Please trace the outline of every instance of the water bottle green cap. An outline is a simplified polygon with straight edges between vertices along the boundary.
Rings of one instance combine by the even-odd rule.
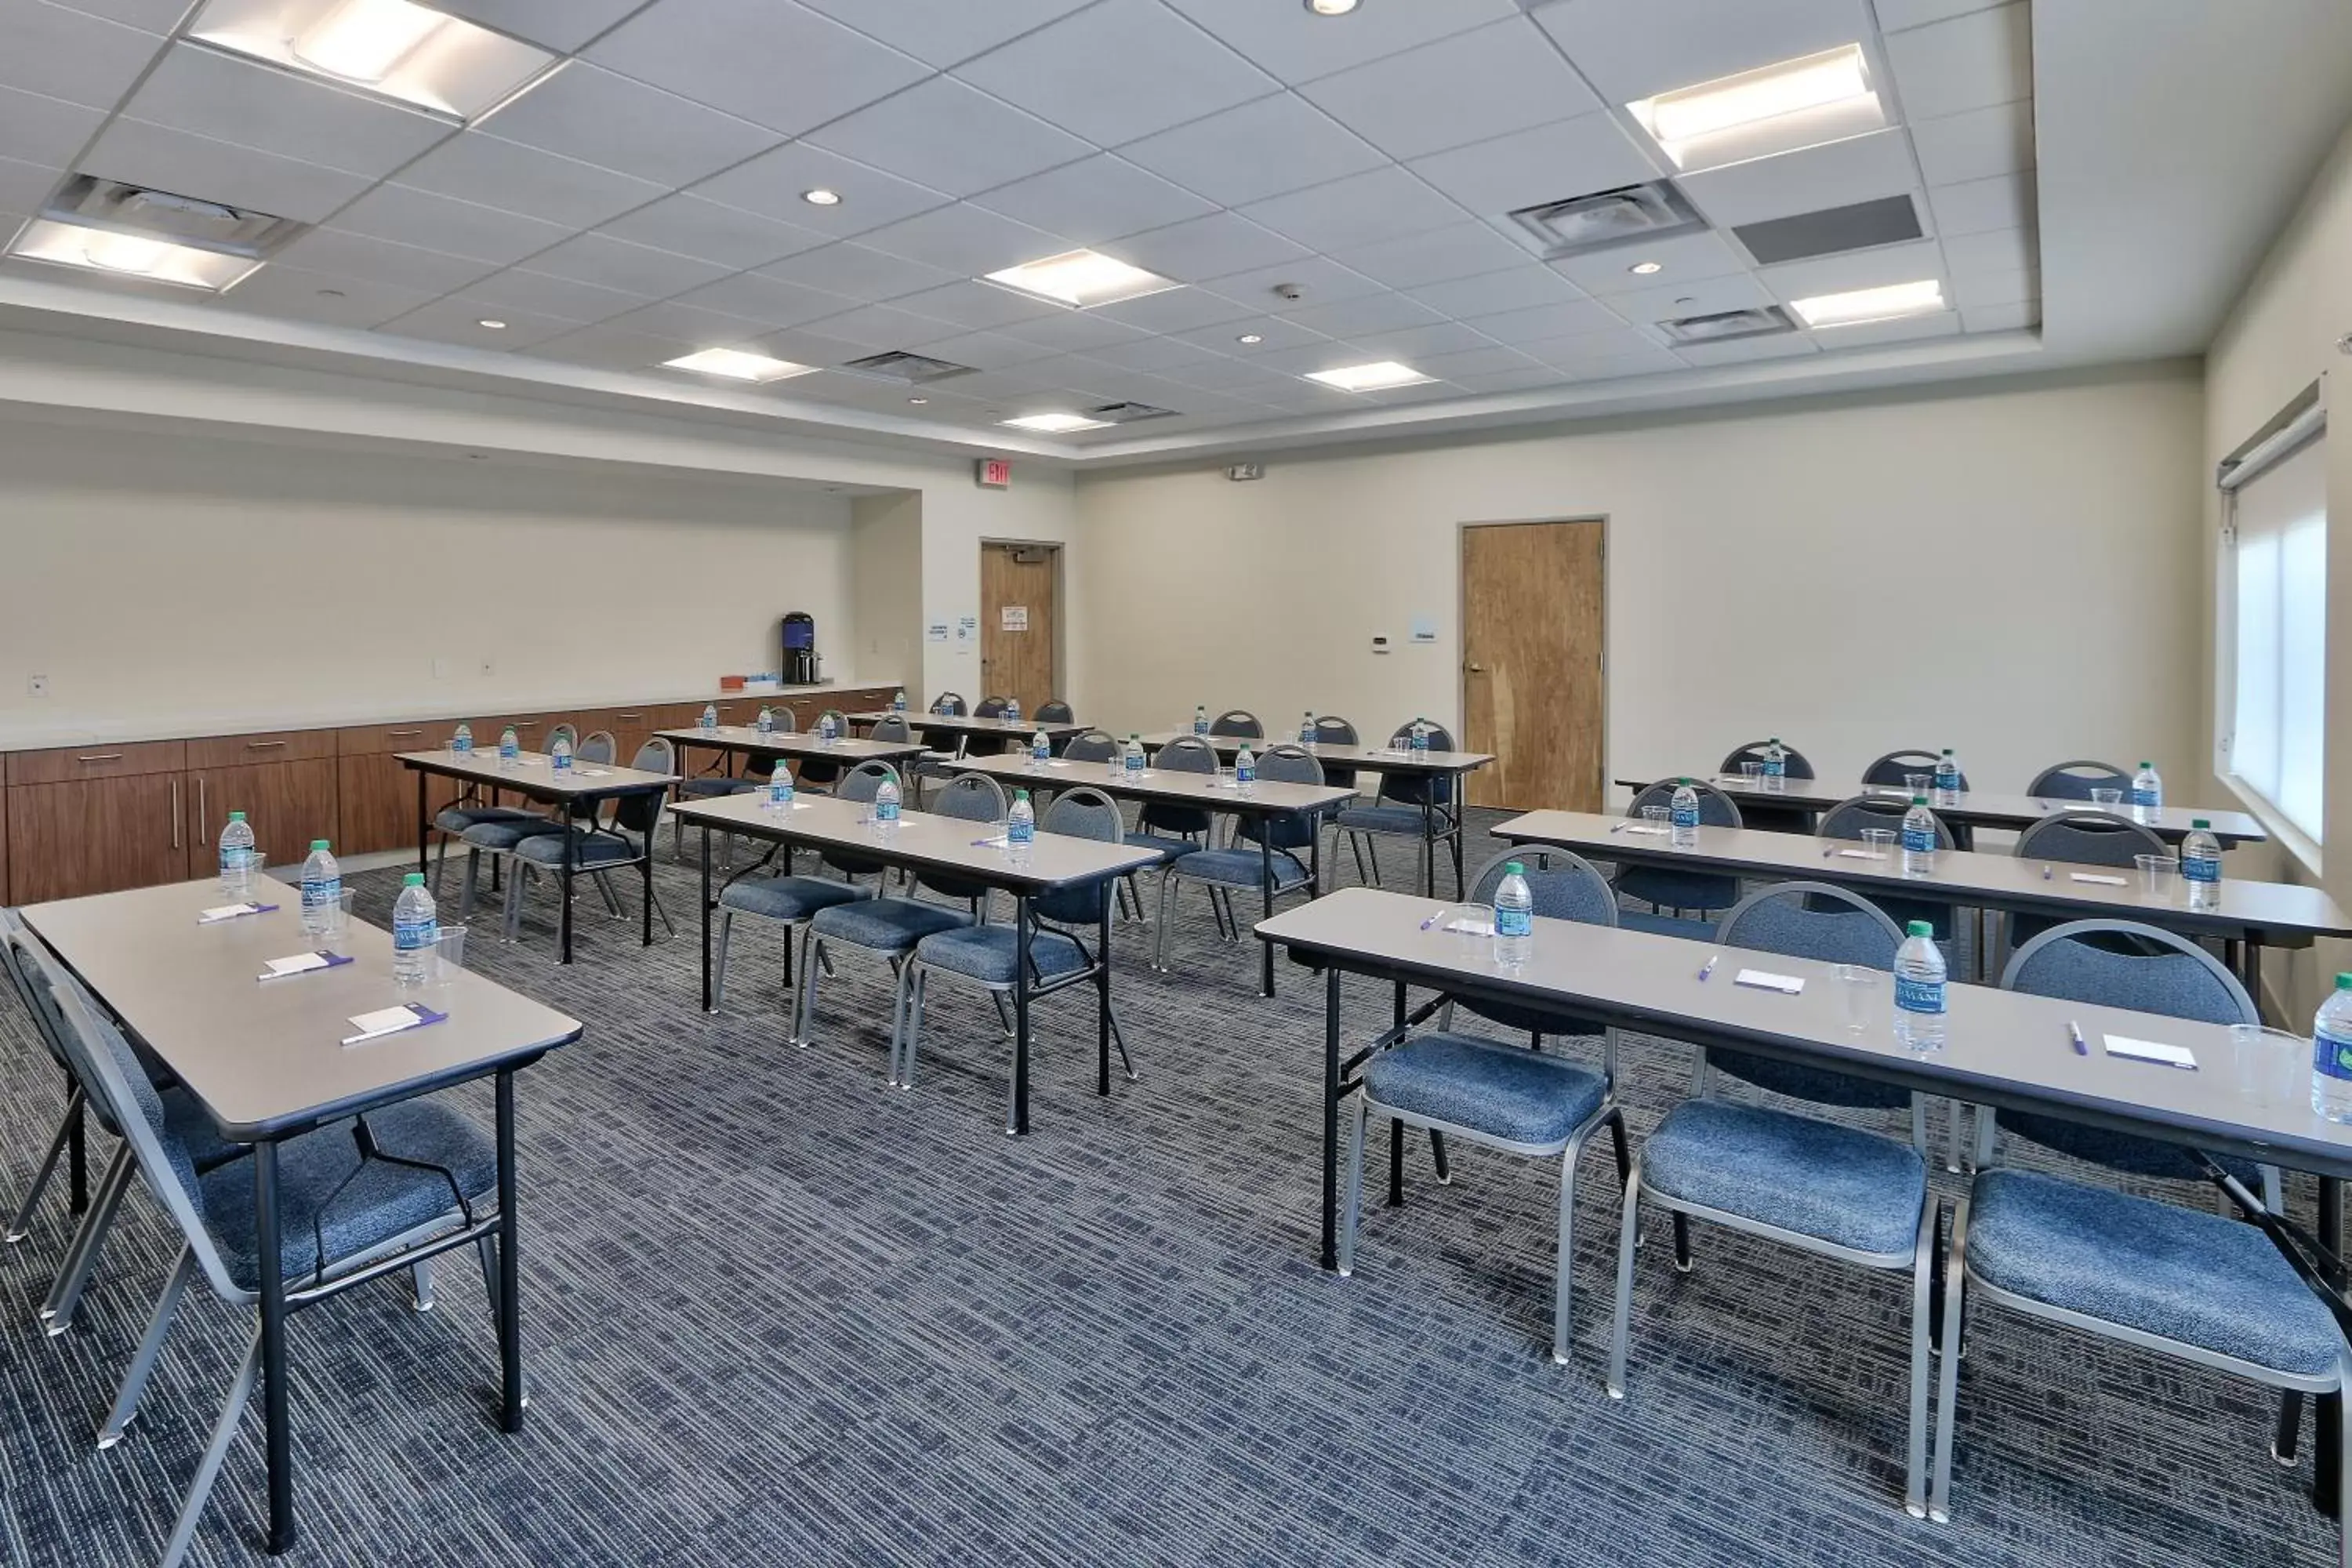
[[[2139,767],[2144,770],[2150,770],[2153,766],[2152,762],[2144,760],[2139,763]]]
[[[326,851],[330,849],[330,841],[324,838],[311,840],[310,847],[312,852]]]
[[[232,822],[242,822],[246,820],[246,814],[242,811],[233,811],[229,813],[228,820]]]
[[[2352,990],[2352,973],[2339,973],[2336,978],[2336,988],[2339,991]]]
[[[404,887],[420,887],[424,885],[425,879],[424,874],[420,872],[408,872],[404,875]]]
[[[2210,820],[2203,818],[2193,818],[2191,822],[2192,828],[2201,830],[2210,829]]]
[[[1524,863],[1516,859],[1506,863],[1505,870],[1507,874],[1516,876],[1524,874]]]
[[[1677,783],[1680,785],[1687,785],[1693,783],[1691,778],[1685,776],[1678,778]]]
[[[1911,802],[1914,806],[1925,806],[1927,803],[1927,797],[1924,795],[1914,795]]]
[[[1024,788],[1016,788],[1014,795],[1016,802],[1027,801],[1029,797],[1029,791]]]
[[[1908,936],[1915,937],[1932,938],[1932,925],[1927,921],[1912,921],[1907,923],[1906,931]]]

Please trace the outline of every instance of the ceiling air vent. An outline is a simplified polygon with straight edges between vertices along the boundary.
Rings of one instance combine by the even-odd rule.
[[[891,351],[848,362],[840,368],[909,384],[922,384],[972,373],[971,367],[902,351]]]
[[[1739,226],[1731,230],[1760,265],[1769,265],[1920,239],[1924,234],[1911,196],[1898,195]]]
[[[48,204],[44,216],[55,220],[108,227],[224,253],[259,258],[302,232],[308,226],[292,219],[78,174],[68,181]]]
[[[1535,242],[1539,254],[1550,260],[1703,230],[1706,226],[1671,182],[1660,181],[1601,192],[1516,210],[1508,215]]]
[[[1660,328],[1677,344],[1709,343],[1786,333],[1795,331],[1794,321],[1778,306],[1769,306],[1683,318],[1659,322]]]
[[[1087,417],[1112,424],[1125,424],[1173,416],[1175,411],[1141,403],[1128,401],[1097,405],[1086,410]]]

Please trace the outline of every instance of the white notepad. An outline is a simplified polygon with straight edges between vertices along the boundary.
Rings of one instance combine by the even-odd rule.
[[[1445,931],[1479,936],[1492,936],[1494,931],[1491,917],[1465,916],[1450,921],[1443,928]]]
[[[1659,826],[1643,824],[1633,824],[1622,830],[1630,835],[1649,836],[1668,836],[1672,831],[1670,827]]]
[[[1758,970],[1743,969],[1735,975],[1735,984],[1772,990],[1793,995],[1802,992],[1806,982],[1801,977],[1785,975]]]
[[[2108,1034],[2103,1037],[2106,1054],[2194,1069],[2198,1066],[2193,1052],[2181,1047]]]
[[[313,952],[267,960],[267,971],[258,979],[278,979],[333,966],[323,953]]]
[[[1886,858],[1885,852],[1875,852],[1864,849],[1841,849],[1836,852],[1840,858],[1846,858],[1873,860],[1883,860]]]
[[[2070,872],[2071,880],[2084,883],[2114,886],[2126,886],[2128,879],[2122,876],[2079,872]]]
[[[262,907],[256,903],[247,902],[207,909],[199,912],[198,924],[209,924],[261,912]]]

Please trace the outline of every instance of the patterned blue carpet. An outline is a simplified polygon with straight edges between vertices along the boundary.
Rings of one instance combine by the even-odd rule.
[[[2008,1317],[1982,1317],[1962,1377],[1957,1515],[1948,1527],[1912,1521],[1901,1510],[1907,1284],[1701,1228],[1693,1275],[1643,1258],[1629,1400],[1602,1393],[1617,1190],[1603,1154],[1580,1186],[1574,1366],[1549,1360],[1556,1167],[1464,1149],[1445,1187],[1414,1147],[1406,1207],[1371,1210],[1352,1280],[1314,1267],[1321,989],[1286,963],[1278,1000],[1255,997],[1254,951],[1218,944],[1197,893],[1181,912],[1174,975],[1150,973],[1143,927],[1120,928],[1118,996],[1142,1080],[1095,1096],[1092,1018],[1076,994],[1041,1006],[1034,1137],[1002,1134],[1006,1047],[979,991],[937,983],[919,1089],[884,1091],[888,989],[881,967],[845,957],[808,1051],[783,1045],[777,933],[746,922],[722,1018],[697,1012],[692,879],[666,867],[661,887],[682,935],[646,951],[584,897],[579,963],[553,965],[551,899],[537,895],[520,946],[476,945],[475,966],[589,1021],[588,1037],[523,1079],[525,1324],[534,1396],[527,1432],[501,1437],[486,1416],[496,1358],[478,1275],[450,1260],[430,1315],[388,1281],[295,1320],[293,1399],[302,1539],[288,1563],[457,1568],[525,1564],[1180,1563],[2278,1565],[2331,1562],[2336,1532],[2305,1501],[2310,1466],[2284,1472],[2265,1454],[2274,1405],[2260,1389]],[[45,1568],[152,1562],[247,1332],[218,1302],[191,1298],[131,1436],[102,1455],[91,1440],[172,1251],[144,1194],[131,1201],[75,1332],[47,1341],[32,1325],[66,1236],[58,1203],[0,1267],[0,1561]],[[0,1177],[13,1204],[53,1123],[60,1096],[23,1018],[0,1000]],[[248,1414],[191,1557],[209,1568],[261,1563],[259,1422]],[[1637,1140],[1685,1089],[1688,1052],[1654,1040],[1632,1048],[1620,1083]],[[362,916],[383,920],[397,876],[358,877]],[[1366,985],[1350,997],[1368,1033],[1386,1006]],[[486,1089],[454,1097],[487,1121]]]

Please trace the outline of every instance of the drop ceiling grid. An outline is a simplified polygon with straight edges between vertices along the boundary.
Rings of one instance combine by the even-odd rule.
[[[1841,288],[1898,281],[1878,261],[1932,267],[1961,318],[1918,330],[2012,330],[2037,310],[2026,1],[1756,0],[1735,27],[1694,28],[1677,0],[1450,0],[1443,9],[1370,0],[1353,17],[1319,19],[1285,0],[1006,0],[976,15],[966,0],[444,0],[444,7],[565,56],[558,76],[478,128],[455,132],[383,101],[167,37],[156,5],[138,28],[66,0],[0,0],[29,18],[0,87],[37,95],[16,118],[47,132],[5,151],[54,151],[95,110],[109,114],[73,163],[14,161],[0,176],[0,213],[26,216],[35,178],[77,168],[326,221],[218,306],[664,375],[629,356],[730,343],[783,354],[970,348],[990,363],[908,412],[946,421],[1129,399],[1234,423],[1325,405],[1303,373],[1373,357],[1422,361],[1462,395],[1725,363],[1726,350],[1671,353],[1654,326],[1660,311],[1821,292],[1822,263],[1760,268],[1717,239],[1638,286],[1601,257],[1549,267],[1519,246],[1505,210],[1671,172],[1621,112],[1627,98],[1844,41],[1863,41],[1898,118],[1874,146],[1841,143],[1693,176],[1685,186],[1704,216],[1771,216],[1900,190],[1913,197],[1927,237],[1919,246],[1833,258]],[[1171,272],[1184,289],[1084,314],[989,301],[976,274],[1082,244]],[[783,38],[829,62],[825,113],[749,90],[740,63]],[[876,384],[833,372],[770,385],[768,395],[874,406]],[[838,184],[849,199],[827,210],[797,200],[803,179]],[[985,129],[986,149],[956,148],[941,122]],[[1812,353],[1836,342],[1809,332],[1759,353]],[[1903,105],[1926,105],[1926,153]],[[1149,81],[1115,57],[1152,60]],[[508,319],[510,338],[467,321]]]

